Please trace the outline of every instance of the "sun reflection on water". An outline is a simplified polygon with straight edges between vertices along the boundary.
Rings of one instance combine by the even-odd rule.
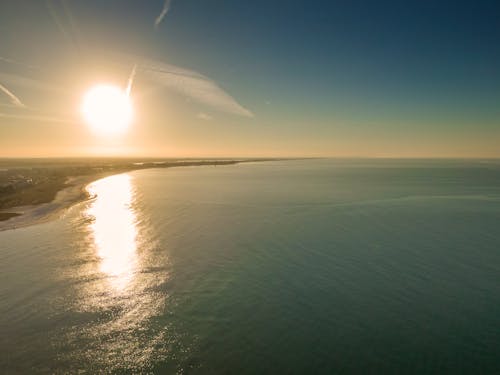
[[[87,187],[88,192],[95,197],[86,213],[93,219],[89,226],[93,237],[97,253],[100,258],[100,270],[110,277],[111,283],[118,289],[124,288],[132,279],[137,260],[137,239],[136,214],[132,205],[135,197],[130,175],[125,174],[111,176],[97,181]]]
[[[133,174],[125,173],[101,179],[87,186],[87,190],[94,198],[83,204],[82,219],[75,222],[80,250],[79,261],[70,275],[80,282],[75,282],[76,295],[74,307],[85,324],[78,324],[68,331],[64,343],[75,343],[74,350],[62,355],[75,363],[90,363],[89,368],[105,370],[93,372],[107,373],[124,372],[143,373],[146,368],[156,361],[162,361],[168,354],[177,334],[175,328],[167,328],[162,324],[157,324],[153,318],[165,314],[167,295],[165,284],[169,277],[168,253],[159,246],[154,226],[149,219],[149,212],[144,205],[141,190],[141,180]]]

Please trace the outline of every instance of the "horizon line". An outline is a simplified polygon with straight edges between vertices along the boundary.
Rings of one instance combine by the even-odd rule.
[[[73,155],[71,156],[0,156],[0,160],[15,160],[54,159],[135,159],[180,159],[185,160],[189,159],[208,160],[218,159],[216,160],[255,159],[295,160],[302,159],[373,159],[400,160],[404,159],[409,160],[500,160],[500,156],[135,156],[113,155],[85,155],[77,156]]]

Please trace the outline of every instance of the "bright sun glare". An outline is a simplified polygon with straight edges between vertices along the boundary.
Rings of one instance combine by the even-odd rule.
[[[111,135],[122,133],[128,128],[132,121],[133,112],[131,100],[125,91],[116,86],[104,84],[100,84],[89,89],[85,94],[82,105],[82,112],[85,119],[96,133]]]

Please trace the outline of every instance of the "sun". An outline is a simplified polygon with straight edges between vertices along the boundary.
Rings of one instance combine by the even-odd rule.
[[[131,124],[133,117],[133,110],[132,103],[129,96],[126,91],[116,86],[108,84],[100,84],[90,88],[85,94],[83,100],[81,110],[86,121],[96,133],[107,135],[113,135],[125,132]]]

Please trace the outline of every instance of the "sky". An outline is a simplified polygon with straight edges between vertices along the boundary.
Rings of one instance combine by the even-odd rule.
[[[210,0],[84,0],[5,0],[0,3],[0,157],[104,156],[199,157],[281,157],[320,156],[347,157],[500,157],[500,3],[496,1],[453,1],[261,0],[248,1]],[[93,132],[81,114],[81,103],[85,93],[96,84],[111,83],[125,89],[135,67],[130,96],[133,103],[134,119],[128,131],[120,135],[106,136]]]

